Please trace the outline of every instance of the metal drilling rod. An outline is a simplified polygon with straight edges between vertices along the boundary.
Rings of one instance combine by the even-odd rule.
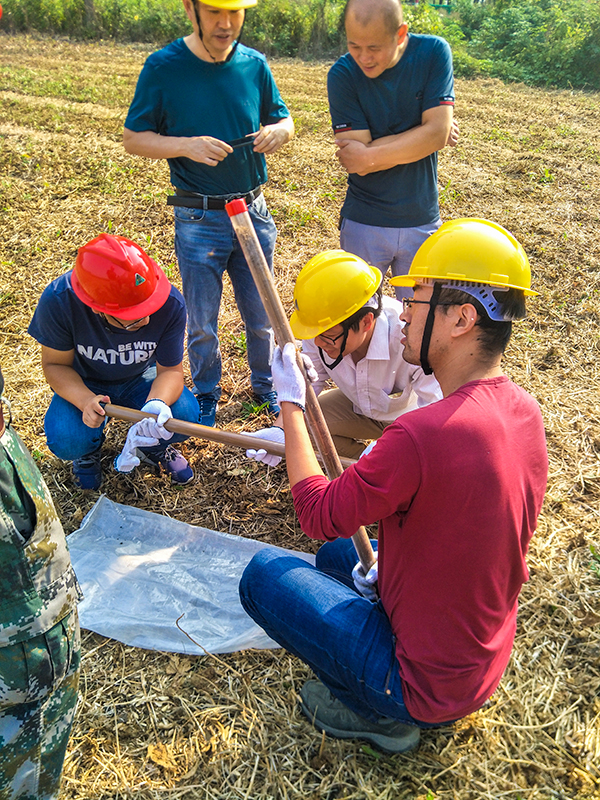
[[[275,285],[247,208],[246,202],[242,199],[232,201],[225,206],[242,249],[275,334],[277,342],[281,348],[288,342],[295,343],[295,339]],[[342,466],[313,388],[307,378],[301,358],[298,355],[298,364],[306,379],[306,412],[309,429],[316,444],[326,471],[331,480],[342,474]],[[376,560],[365,528],[361,526],[352,537],[359,559],[366,572]]]
[[[165,425],[167,430],[189,436],[245,449],[263,449],[272,454],[283,457],[285,456],[285,449],[284,445],[244,434],[232,432],[172,418]],[[156,419],[157,415],[144,413],[138,410],[107,403],[103,405],[107,416],[133,423],[137,422],[149,416]],[[351,459],[340,459],[345,469],[356,461]]]

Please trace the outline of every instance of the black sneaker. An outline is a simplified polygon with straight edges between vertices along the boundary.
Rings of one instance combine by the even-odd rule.
[[[101,458],[101,451],[100,448],[95,451],[78,459],[75,459],[72,464],[75,483],[83,489],[91,490],[95,490],[99,489],[102,481]]]
[[[264,406],[264,410],[275,416],[277,416],[280,412],[280,407],[277,401],[277,395],[275,391],[271,391],[263,394],[259,394],[255,393],[256,398],[260,407]]]
[[[161,453],[152,453],[137,451],[140,460],[156,467],[161,466],[167,474],[171,476],[171,482],[180,485],[185,485],[191,482],[194,476],[193,472],[187,461],[182,454],[171,445],[168,445]]]
[[[390,718],[381,718],[378,722],[374,723],[361,717],[352,711],[336,698],[322,682],[317,680],[310,680],[304,684],[300,693],[302,711],[317,729],[337,738],[348,739],[365,739],[386,752],[393,753],[401,753],[415,748],[419,743],[420,731],[417,726],[406,724]]]
[[[217,408],[217,401],[213,395],[206,394],[202,395],[198,394],[196,397],[199,407],[199,424],[207,426],[214,427]]]

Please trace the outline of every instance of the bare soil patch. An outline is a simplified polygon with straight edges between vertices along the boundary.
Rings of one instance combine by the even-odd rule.
[[[221,657],[188,658],[138,650],[92,634],[85,635],[81,705],[65,768],[63,798],[298,798],[355,799],[600,798],[600,565],[591,555],[590,544],[600,549],[600,328],[600,94],[538,90],[492,80],[458,81],[456,113],[462,129],[458,148],[440,153],[442,218],[473,216],[493,219],[514,232],[529,254],[539,298],[531,303],[528,320],[518,325],[506,358],[506,372],[536,397],[544,413],[550,457],[550,480],[542,517],[529,557],[531,580],[523,589],[514,655],[499,689],[483,709],[450,727],[424,733],[418,752],[387,758],[361,745],[320,737],[299,714],[295,695],[310,671],[284,651],[239,653]],[[164,203],[169,187],[167,166],[128,156],[119,143],[122,125],[147,48],[0,35],[3,67],[0,76],[0,304],[3,369],[16,426],[41,465],[67,532],[73,532],[99,495],[74,489],[68,467],[48,453],[43,434],[43,416],[51,396],[41,371],[38,345],[25,333],[33,310],[46,283],[72,266],[78,246],[105,230],[138,240],[179,285],[170,212]],[[106,447],[104,492],[111,498],[192,523],[314,552],[295,519],[284,467],[270,470],[246,461],[240,451],[194,440],[182,446],[197,474],[191,487],[171,488],[164,478],[141,470],[130,476],[111,474],[108,468],[124,439],[125,425],[112,423]],[[326,64],[276,60],[272,69],[297,124],[297,140],[270,159],[267,199],[280,231],[275,260],[278,286],[289,310],[294,276],[313,254],[338,244],[337,219],[346,181],[334,158],[325,94]],[[243,402],[251,400],[239,318],[230,287],[226,286],[221,318],[224,392],[217,423],[235,431],[261,428],[268,420],[254,416],[245,420]]]

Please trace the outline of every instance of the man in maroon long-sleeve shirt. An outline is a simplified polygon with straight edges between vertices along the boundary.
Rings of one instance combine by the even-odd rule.
[[[508,662],[515,634],[518,593],[528,577],[525,556],[542,504],[547,478],[547,458],[543,425],[538,403],[502,373],[501,358],[511,333],[512,320],[525,315],[525,295],[531,294],[529,265],[523,248],[506,230],[488,221],[470,219],[447,222],[422,245],[407,276],[393,280],[414,288],[414,298],[404,302],[404,359],[436,375],[445,399],[409,413],[388,426],[373,450],[336,480],[328,482],[315,459],[303,417],[304,389],[292,344],[277,353],[274,372],[286,433],[286,460],[295,505],[302,528],[310,537],[328,540],[317,555],[316,568],[268,550],[256,555],[242,578],[240,592],[244,606],[269,635],[309,664],[321,680],[307,682],[301,691],[302,709],[318,728],[341,738],[364,738],[391,752],[401,752],[417,745],[421,728],[453,721],[480,708],[496,689]],[[379,521],[378,562],[367,574],[356,564],[350,538],[359,526]],[[354,589],[372,596],[376,580],[380,599],[373,603]]]

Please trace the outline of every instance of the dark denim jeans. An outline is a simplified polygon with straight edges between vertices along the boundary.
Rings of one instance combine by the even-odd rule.
[[[251,386],[258,395],[272,390],[271,364],[274,339],[269,320],[227,213],[223,210],[204,210],[177,206],[174,210],[175,218],[175,246],[187,309],[188,353],[193,383],[199,395],[212,395],[217,401],[220,395],[221,359],[218,336],[218,317],[222,293],[224,272],[228,272],[233,287],[236,302],[245,326],[248,363],[251,371]],[[262,195],[249,206],[249,212],[266,259],[271,271],[277,230]]]
[[[395,638],[381,602],[374,604],[357,593],[350,574],[358,559],[351,540],[339,539],[324,544],[317,553],[316,568],[296,557],[268,548],[259,551],[245,569],[240,584],[240,599],[245,610],[274,640],[307,663],[331,692],[349,708],[364,718],[375,721],[382,717],[390,717],[422,727],[430,726],[411,717],[404,703],[398,662],[395,653]]]
[[[96,429],[83,424],[82,413],[77,407],[55,394],[47,411],[44,422],[47,444],[52,453],[64,460],[74,460],[93,452],[101,446],[106,422]],[[86,386],[96,394],[105,394],[109,396],[112,404],[139,409],[145,404],[152,383],[156,376],[156,367],[150,367],[140,376],[119,384],[102,384],[89,381],[85,381]],[[190,390],[185,387],[181,396],[171,407],[174,418],[192,422],[198,422],[199,416],[198,402]],[[183,441],[188,437],[175,433],[164,445]],[[142,448],[147,451],[163,449],[162,445],[160,448]]]

